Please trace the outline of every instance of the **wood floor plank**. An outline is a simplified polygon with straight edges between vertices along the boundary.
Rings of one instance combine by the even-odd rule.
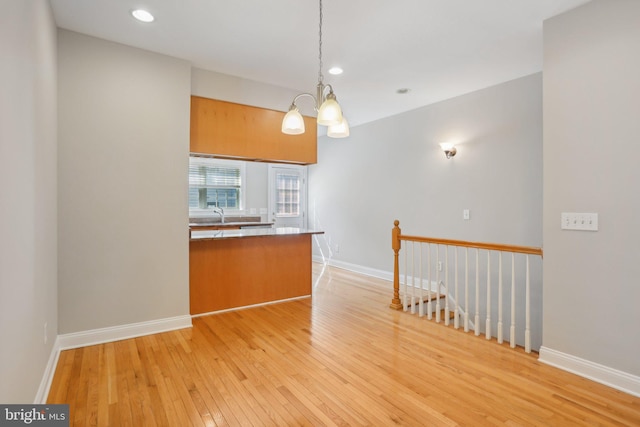
[[[105,345],[100,347],[98,366],[98,383],[95,385],[98,391],[97,396],[98,400],[97,405],[97,411],[96,424],[106,426],[110,425],[109,416],[109,411],[110,395],[109,390],[110,386],[109,371],[107,363],[107,355],[109,346]],[[98,424],[97,420],[101,420]]]
[[[49,396],[49,403],[70,403],[73,425],[148,426],[322,426],[425,426],[483,425],[522,426],[640,426],[640,399],[538,362],[537,356],[453,328],[387,307],[392,293],[388,282],[334,268],[314,265],[314,295],[310,298],[193,318],[193,328],[61,352]]]
[[[74,425],[83,426],[81,425],[86,425],[86,418],[87,414],[90,410],[88,403],[88,388],[89,378],[90,362],[89,355],[91,351],[91,347],[87,347],[80,352],[81,356],[81,360],[78,377],[78,386],[74,394],[75,401],[77,404],[77,409],[72,416]]]
[[[218,357],[217,353],[208,340],[212,338],[204,326],[201,330],[195,326],[193,331],[191,348],[197,376],[203,383],[203,387],[208,391],[211,401],[210,411],[214,419],[218,425],[237,425],[239,422],[234,414],[242,414],[241,409],[227,391],[221,381],[221,370],[217,361]],[[194,324],[198,323],[198,319],[194,319]]]

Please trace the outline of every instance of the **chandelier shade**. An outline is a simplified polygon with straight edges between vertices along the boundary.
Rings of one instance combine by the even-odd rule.
[[[293,135],[303,134],[305,131],[305,127],[304,120],[298,109],[295,105],[292,105],[290,109],[286,114],[283,120],[282,125],[282,133]]]
[[[318,110],[317,119],[318,124],[325,126],[338,125],[342,120],[342,112],[341,108],[336,99],[335,95],[331,91]]]
[[[341,122],[335,125],[330,125],[327,130],[327,136],[334,138],[343,138],[348,137],[350,133],[348,124],[347,119],[343,117]]]

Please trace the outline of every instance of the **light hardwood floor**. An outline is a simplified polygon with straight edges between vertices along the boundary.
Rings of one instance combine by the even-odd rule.
[[[391,297],[389,283],[330,267],[323,271],[314,264],[315,285],[313,298],[194,318],[193,328],[61,352],[48,403],[70,403],[72,425],[151,426],[227,425],[232,426],[354,425],[463,426],[503,425],[542,426],[612,425],[640,426],[640,399],[538,362],[535,356],[427,320],[388,308]]]

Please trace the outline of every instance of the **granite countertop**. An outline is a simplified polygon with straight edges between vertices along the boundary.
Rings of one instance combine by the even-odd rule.
[[[315,230],[287,227],[280,227],[278,228],[253,228],[241,229],[219,230],[192,230],[190,240],[224,239],[231,238],[255,237],[268,236],[284,236],[293,235],[316,234],[322,234],[325,232]]]

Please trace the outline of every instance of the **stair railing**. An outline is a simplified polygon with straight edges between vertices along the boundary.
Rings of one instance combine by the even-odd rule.
[[[437,324],[443,319],[446,326],[450,325],[450,318],[454,319],[454,328],[459,329],[461,320],[465,332],[473,330],[477,337],[484,331],[485,339],[491,339],[495,329],[497,342],[502,344],[504,340],[503,325],[506,314],[510,317],[509,342],[511,347],[516,347],[516,319],[524,309],[524,348],[527,353],[531,352],[531,256],[543,258],[542,248],[403,235],[396,219],[392,233],[392,248],[394,252],[393,295],[390,307],[394,309],[414,312],[417,304],[419,317],[426,315],[430,321],[434,311]],[[503,284],[503,254],[510,255],[511,286]],[[516,270],[516,253],[524,257],[524,271]],[[459,274],[461,270],[464,274],[464,288],[460,291]],[[509,310],[505,313],[503,302],[506,296],[510,301]],[[480,251],[486,254],[486,267],[480,263]],[[497,295],[492,294],[492,280],[497,279]],[[464,251],[464,266],[459,265],[459,251]],[[475,287],[469,280],[470,269],[475,273]],[[475,263],[470,264],[469,249],[475,252]],[[492,271],[492,260],[497,252],[497,269]],[[407,245],[401,264],[401,249],[403,240]],[[450,272],[454,277],[452,290],[449,279]],[[525,297],[519,300],[515,295],[523,293]],[[453,256],[453,265],[449,265],[451,252]],[[472,308],[474,313],[473,321],[470,317]],[[497,315],[496,321],[492,317],[492,312]],[[470,300],[474,301],[474,307],[470,307]],[[480,318],[484,316],[484,328]],[[458,298],[463,293],[463,302]],[[444,309],[440,304],[444,298]],[[435,267],[435,281],[432,273]],[[481,298],[484,302],[481,312]],[[444,254],[444,267],[441,261]],[[435,311],[432,303],[435,299]]]

